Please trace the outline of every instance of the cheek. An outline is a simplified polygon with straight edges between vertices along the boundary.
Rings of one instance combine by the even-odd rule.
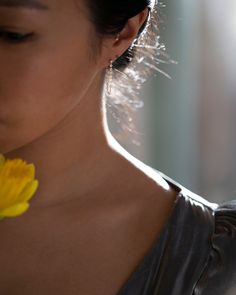
[[[0,152],[13,147],[20,146],[35,139],[49,130],[63,119],[78,103],[85,93],[91,82],[96,70],[89,62],[87,55],[76,50],[68,52],[61,50],[46,53],[42,51],[39,54],[19,60],[14,60],[3,67],[6,71],[4,77],[0,77]]]

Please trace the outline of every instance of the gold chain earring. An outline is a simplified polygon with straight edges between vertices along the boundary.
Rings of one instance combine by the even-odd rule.
[[[110,95],[111,95],[112,86],[113,78],[113,61],[114,60],[110,59],[108,68],[107,69],[107,88],[106,86],[107,94]],[[119,33],[116,37],[115,41],[118,41],[120,36],[120,35]],[[117,58],[120,56],[116,55],[116,59]]]
[[[106,88],[108,96],[109,95],[111,95],[111,90],[113,78],[113,62],[111,58],[109,66],[107,70],[107,88]]]

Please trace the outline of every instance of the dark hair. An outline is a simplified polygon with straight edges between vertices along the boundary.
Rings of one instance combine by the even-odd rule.
[[[157,66],[160,62],[165,63],[170,63],[169,57],[165,52],[165,46],[159,42],[159,27],[160,21],[159,19],[158,0],[96,0],[84,0],[86,4],[87,12],[94,29],[95,36],[91,38],[93,54],[100,53],[102,37],[107,36],[115,36],[124,28],[129,19],[141,12],[147,7],[149,10],[149,15],[140,29],[133,43],[117,60],[113,62],[114,70],[114,76],[112,87],[114,94],[106,99],[107,108],[109,112],[115,119],[122,131],[134,133],[140,133],[135,131],[135,126],[133,122],[131,113],[142,107],[144,103],[139,97],[139,90],[144,82],[151,76],[153,76],[153,72],[158,71],[167,76],[167,74],[160,70]],[[119,131],[113,131],[113,135],[120,137]],[[136,144],[135,140],[131,141]]]

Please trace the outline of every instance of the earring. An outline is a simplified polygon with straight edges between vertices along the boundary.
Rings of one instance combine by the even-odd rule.
[[[114,60],[110,59],[109,65],[107,69],[107,75],[106,73],[107,77],[106,90],[108,95],[111,95],[111,90],[113,79],[113,61]],[[116,60],[119,56],[120,55],[116,55]]]
[[[109,63],[109,65],[107,69],[107,88],[106,86],[107,94],[110,95],[111,95],[111,87],[113,80],[113,60],[111,59]],[[120,37],[120,33],[118,33],[116,37],[115,41],[118,41]],[[116,59],[117,58],[120,56],[116,55]]]
[[[107,69],[107,86],[106,90],[108,95],[111,95],[111,86],[113,79],[113,62],[111,58],[109,66]]]
[[[120,37],[120,33],[118,33],[116,38],[115,41],[118,41]]]

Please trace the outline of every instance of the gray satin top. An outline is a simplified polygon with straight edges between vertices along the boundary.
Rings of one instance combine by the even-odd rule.
[[[158,173],[173,187],[177,190],[178,194],[173,210],[161,233],[156,239],[152,246],[130,276],[117,295],[236,295],[236,200],[230,201],[226,201],[220,204],[209,202],[202,197],[190,191],[158,170]]]

